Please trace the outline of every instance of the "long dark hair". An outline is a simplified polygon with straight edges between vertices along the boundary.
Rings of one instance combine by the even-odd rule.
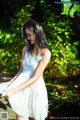
[[[33,50],[34,49],[34,45],[30,44],[30,43],[27,39],[27,37],[25,31],[26,28],[30,29],[34,34],[35,32],[36,37],[36,41],[37,45],[41,48],[48,48],[49,50],[48,45],[45,34],[41,25],[39,25],[39,23],[33,20],[29,21],[28,21],[23,25],[22,34],[23,39],[26,44],[29,51]]]

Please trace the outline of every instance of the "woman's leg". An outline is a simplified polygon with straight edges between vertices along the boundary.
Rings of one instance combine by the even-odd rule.
[[[29,118],[27,117],[21,116],[17,114],[16,115],[16,120],[29,120]]]
[[[35,120],[35,118],[31,118],[30,116],[29,120]]]

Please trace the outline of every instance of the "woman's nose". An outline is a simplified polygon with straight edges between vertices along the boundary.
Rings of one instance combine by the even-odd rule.
[[[30,38],[31,37],[27,36],[27,39],[30,40]]]

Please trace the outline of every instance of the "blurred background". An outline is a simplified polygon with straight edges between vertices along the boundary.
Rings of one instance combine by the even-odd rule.
[[[71,117],[71,116],[75,117],[79,117],[80,109],[80,1],[78,0],[27,0],[0,0],[0,75],[1,77],[6,75],[6,77],[13,76],[16,74],[19,69],[21,61],[22,49],[24,45],[24,43],[21,36],[21,29],[24,23],[29,20],[33,20],[32,19],[37,21],[41,24],[44,29],[47,38],[48,44],[52,54],[51,60],[46,69],[44,72],[44,78],[48,92],[49,100],[49,116],[59,117],[66,116]]]

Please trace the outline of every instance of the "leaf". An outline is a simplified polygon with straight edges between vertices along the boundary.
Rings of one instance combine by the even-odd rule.
[[[70,6],[72,5],[66,5],[65,7],[64,5],[63,12],[60,14],[64,15],[68,15],[69,14]]]
[[[72,4],[71,5],[71,0],[61,0],[61,1],[63,5],[63,12],[60,14],[68,15],[70,10],[70,8]]]
[[[79,9],[80,9],[80,5],[74,4],[74,5],[70,11],[70,13],[69,13],[71,17],[74,17],[74,13]]]

